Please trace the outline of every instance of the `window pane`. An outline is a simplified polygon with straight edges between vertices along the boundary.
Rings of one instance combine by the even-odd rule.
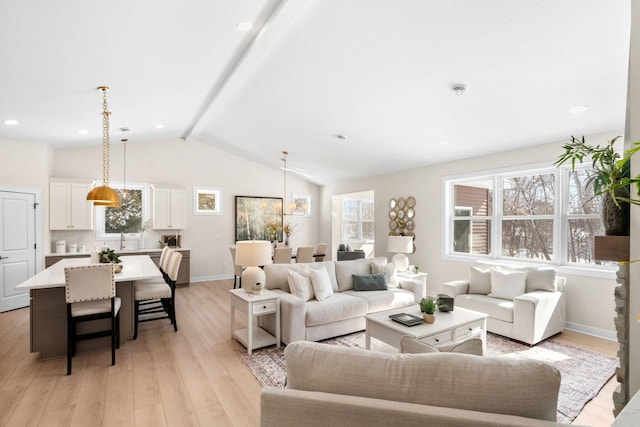
[[[480,254],[489,254],[491,245],[490,239],[491,233],[491,222],[487,220],[478,220],[474,221],[466,220],[454,220],[454,229],[453,252],[461,253]]]
[[[343,224],[343,239],[352,240],[357,240],[358,238],[358,223],[356,222],[348,221],[344,221]]]
[[[479,216],[492,215],[493,181],[488,180],[471,183],[466,183],[463,185],[454,185],[454,206],[460,206],[467,207],[471,210],[470,215]]]
[[[362,239],[365,240],[370,240],[374,239],[375,233],[374,235],[375,223],[373,222],[363,222],[362,225]]]
[[[126,190],[126,197],[121,198],[121,207],[117,208],[105,207],[105,233],[137,233],[141,231],[142,223],[142,190]],[[120,195],[122,190],[117,190]]]
[[[593,251],[594,245],[594,236],[599,235],[604,235],[604,230],[600,219],[572,219],[568,221],[568,249],[567,247],[568,262],[582,264],[596,264]]]
[[[342,213],[344,221],[357,221],[358,219],[359,201],[355,200],[343,200],[343,206]]]
[[[361,220],[364,221],[374,221],[374,210],[373,203],[369,201],[361,201]]]
[[[588,188],[585,183],[587,176],[585,169],[569,173],[569,189],[568,212],[570,214],[600,214],[601,210],[601,197],[594,197],[593,187],[589,184]]]
[[[502,222],[502,256],[539,260],[551,260],[553,253],[553,220],[506,220]]]
[[[517,177],[511,177],[503,179],[503,215],[552,215],[554,212],[555,194],[554,189],[554,183],[555,179],[553,174],[546,174]]]

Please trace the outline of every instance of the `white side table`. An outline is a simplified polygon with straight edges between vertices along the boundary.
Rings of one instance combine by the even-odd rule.
[[[398,277],[406,278],[414,280],[417,280],[422,282],[425,290],[425,295],[428,296],[436,297],[436,295],[432,294],[429,293],[427,286],[427,278],[428,274],[420,272],[416,273],[411,273],[407,271],[407,272],[396,273]]]
[[[230,323],[231,339],[235,338],[243,344],[247,348],[247,352],[250,356],[253,350],[259,348],[275,344],[280,348],[280,316],[279,297],[277,293],[266,290],[261,294],[257,294],[249,293],[243,289],[231,289],[230,308]],[[275,337],[260,327],[254,327],[254,317],[275,313]],[[247,315],[247,329],[234,330],[235,326],[235,311],[236,309]]]

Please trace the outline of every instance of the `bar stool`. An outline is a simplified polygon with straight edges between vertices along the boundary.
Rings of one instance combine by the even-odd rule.
[[[175,291],[180,265],[183,255],[179,252],[170,250],[166,267],[166,282],[150,282],[140,281],[135,283],[134,297],[135,311],[135,322],[134,339],[137,339],[138,327],[139,323],[144,322],[165,319],[169,319],[174,328],[174,331],[178,331],[175,308]]]
[[[111,340],[112,365],[115,365],[115,351],[119,346],[119,312],[121,305],[121,300],[116,295],[116,291],[114,271],[114,264],[109,263],[91,265],[65,268],[65,295],[67,306],[67,375],[71,375],[72,367],[72,358],[75,354],[77,341],[109,336]],[[101,319],[110,319],[110,328],[105,330],[82,334],[77,333],[77,324]]]

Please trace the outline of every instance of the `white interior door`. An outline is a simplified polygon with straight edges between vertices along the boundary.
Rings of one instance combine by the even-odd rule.
[[[28,292],[17,292],[15,287],[35,274],[35,260],[36,256],[35,241],[35,194],[30,193],[10,192],[0,191],[0,312],[28,306],[29,302]]]

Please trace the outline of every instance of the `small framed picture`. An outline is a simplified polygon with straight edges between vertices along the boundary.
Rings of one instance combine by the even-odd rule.
[[[162,235],[161,240],[162,243],[167,246],[171,248],[180,248],[181,246],[181,235]]]
[[[294,210],[292,214],[302,216],[311,216],[311,195],[307,194],[303,194],[293,193],[292,196],[292,203],[294,206]]]
[[[210,188],[194,187],[194,215],[222,215],[222,190],[219,188]]]

